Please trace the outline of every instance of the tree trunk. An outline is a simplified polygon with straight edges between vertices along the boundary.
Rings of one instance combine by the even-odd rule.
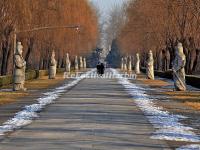
[[[34,39],[32,38],[29,39],[28,48],[26,55],[25,55],[25,60],[27,64],[27,67],[29,66],[29,58],[30,58],[30,55],[33,49]],[[29,69],[27,68],[27,69]]]
[[[196,61],[194,63],[194,71],[196,72],[200,72],[200,49],[196,49]]]
[[[8,64],[9,58],[11,54],[9,43],[9,40],[8,39],[4,41],[2,45],[2,53],[3,51],[2,58],[2,62],[1,71],[1,75],[6,75],[8,70]]]

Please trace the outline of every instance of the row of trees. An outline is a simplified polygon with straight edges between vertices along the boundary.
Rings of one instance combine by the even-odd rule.
[[[21,41],[24,47],[24,57],[27,62],[28,69],[46,69],[48,66],[49,57],[53,49],[55,50],[59,68],[63,65],[63,60],[67,51],[73,58],[76,55],[85,55],[89,53],[96,45],[97,40],[98,36],[98,22],[97,17],[95,11],[92,7],[87,0],[18,0],[16,3],[16,0],[1,0],[0,3],[0,71],[0,75],[4,75],[12,72],[12,68],[13,62],[12,63],[13,53],[13,40],[14,30],[19,31],[29,30],[40,27],[68,26],[72,26],[77,25],[81,28],[63,28],[40,30],[32,32],[22,32],[17,34],[17,41]]]
[[[105,37],[104,42],[106,49],[108,49],[108,54],[106,57],[106,61],[110,66],[111,67],[116,68],[120,66],[121,61],[121,52],[119,47],[119,43],[117,39],[121,31],[125,25],[126,23],[126,11],[127,3],[124,3],[122,6],[116,5],[113,6],[111,10],[109,15],[108,20],[106,23],[106,26],[104,30]]]
[[[186,71],[188,74],[200,71],[200,0],[135,0],[130,2],[126,10],[126,15],[127,19],[126,22],[117,38],[117,40],[122,50],[124,55],[130,54],[133,55],[138,51],[142,56],[142,62],[143,66],[146,59],[146,56],[149,50],[153,51],[156,63],[156,69],[164,70],[168,69],[171,65],[174,55],[175,51],[175,47],[178,41],[182,42],[184,47],[184,52],[186,56],[187,62],[186,67]]]
[[[104,29],[103,31],[104,35],[104,39],[102,40],[104,40],[105,48],[106,48],[110,50],[110,49],[112,45],[113,40],[115,40],[118,36],[122,28],[125,24],[126,18],[126,12],[125,14],[126,7],[126,3],[124,3],[123,6],[115,5],[111,8],[108,18],[104,25]]]

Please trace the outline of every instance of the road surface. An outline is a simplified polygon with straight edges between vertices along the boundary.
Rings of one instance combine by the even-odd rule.
[[[0,146],[0,150],[9,150],[13,149],[18,150],[36,150],[53,149],[58,150],[62,149],[69,150],[137,150],[144,149],[148,150],[155,149],[169,149],[169,147],[164,140],[155,140],[150,138],[153,132],[155,131],[153,127],[149,122],[141,110],[137,107],[132,98],[124,89],[124,87],[118,83],[116,79],[85,79],[70,90],[65,92],[57,99],[55,103],[49,106],[39,114],[41,116],[31,124],[10,134],[1,141]]]

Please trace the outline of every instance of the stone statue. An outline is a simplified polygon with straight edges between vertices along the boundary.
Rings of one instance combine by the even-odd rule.
[[[13,90],[16,91],[26,91],[26,88],[24,88],[25,78],[25,77],[26,61],[24,60],[22,55],[23,51],[23,47],[20,41],[19,43],[18,41],[16,51],[14,57],[14,79]]]
[[[127,71],[127,57],[125,57],[124,60],[124,71]]]
[[[148,56],[148,58],[146,64],[146,71],[147,79],[155,80],[154,79],[154,63],[153,54],[151,50],[150,49]]]
[[[170,56],[171,58],[169,50],[166,50],[166,63],[165,70],[169,70],[170,66]]]
[[[74,62],[75,68],[76,73],[79,69],[78,58],[79,57],[75,56],[75,64]]]
[[[83,59],[80,55],[79,60],[80,65],[79,63],[80,66],[80,69],[83,69]]]
[[[86,69],[87,68],[87,64],[85,56],[83,59],[83,68]]]
[[[158,61],[158,70],[162,71],[163,69],[163,51],[162,48],[159,52]]]
[[[186,90],[185,77],[185,70],[184,68],[186,64],[186,58],[184,53],[183,52],[183,48],[182,43],[178,43],[177,47],[176,48],[175,58],[173,62],[173,68],[172,66],[173,74],[173,78],[174,82],[175,90],[180,91],[184,91]]]
[[[121,61],[121,71],[125,70],[124,69],[124,58],[122,56]]]
[[[65,71],[68,73],[70,73],[71,69],[71,63],[69,58],[69,54],[67,52],[66,54],[65,67]]]
[[[136,74],[140,74],[140,58],[139,53],[136,53],[136,59],[135,68],[135,72]]]
[[[49,79],[55,79],[57,66],[57,61],[55,59],[55,52],[53,49],[52,53],[49,63]]]
[[[128,72],[131,73],[132,71],[132,63],[131,56],[129,56],[128,59]]]

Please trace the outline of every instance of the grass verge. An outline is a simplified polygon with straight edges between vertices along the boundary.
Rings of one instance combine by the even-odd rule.
[[[59,83],[60,83],[64,80],[63,75],[63,73],[61,73],[56,75],[56,79],[48,79],[48,76],[44,76],[39,79],[36,79],[28,81],[25,82],[25,86],[27,89],[27,91],[23,92],[15,92],[11,91],[12,87],[12,85],[3,86],[1,91],[0,92],[0,105],[3,105],[15,102],[19,100],[20,100],[20,98],[27,96],[29,96],[33,93],[30,91],[35,90],[40,90],[52,87]]]

